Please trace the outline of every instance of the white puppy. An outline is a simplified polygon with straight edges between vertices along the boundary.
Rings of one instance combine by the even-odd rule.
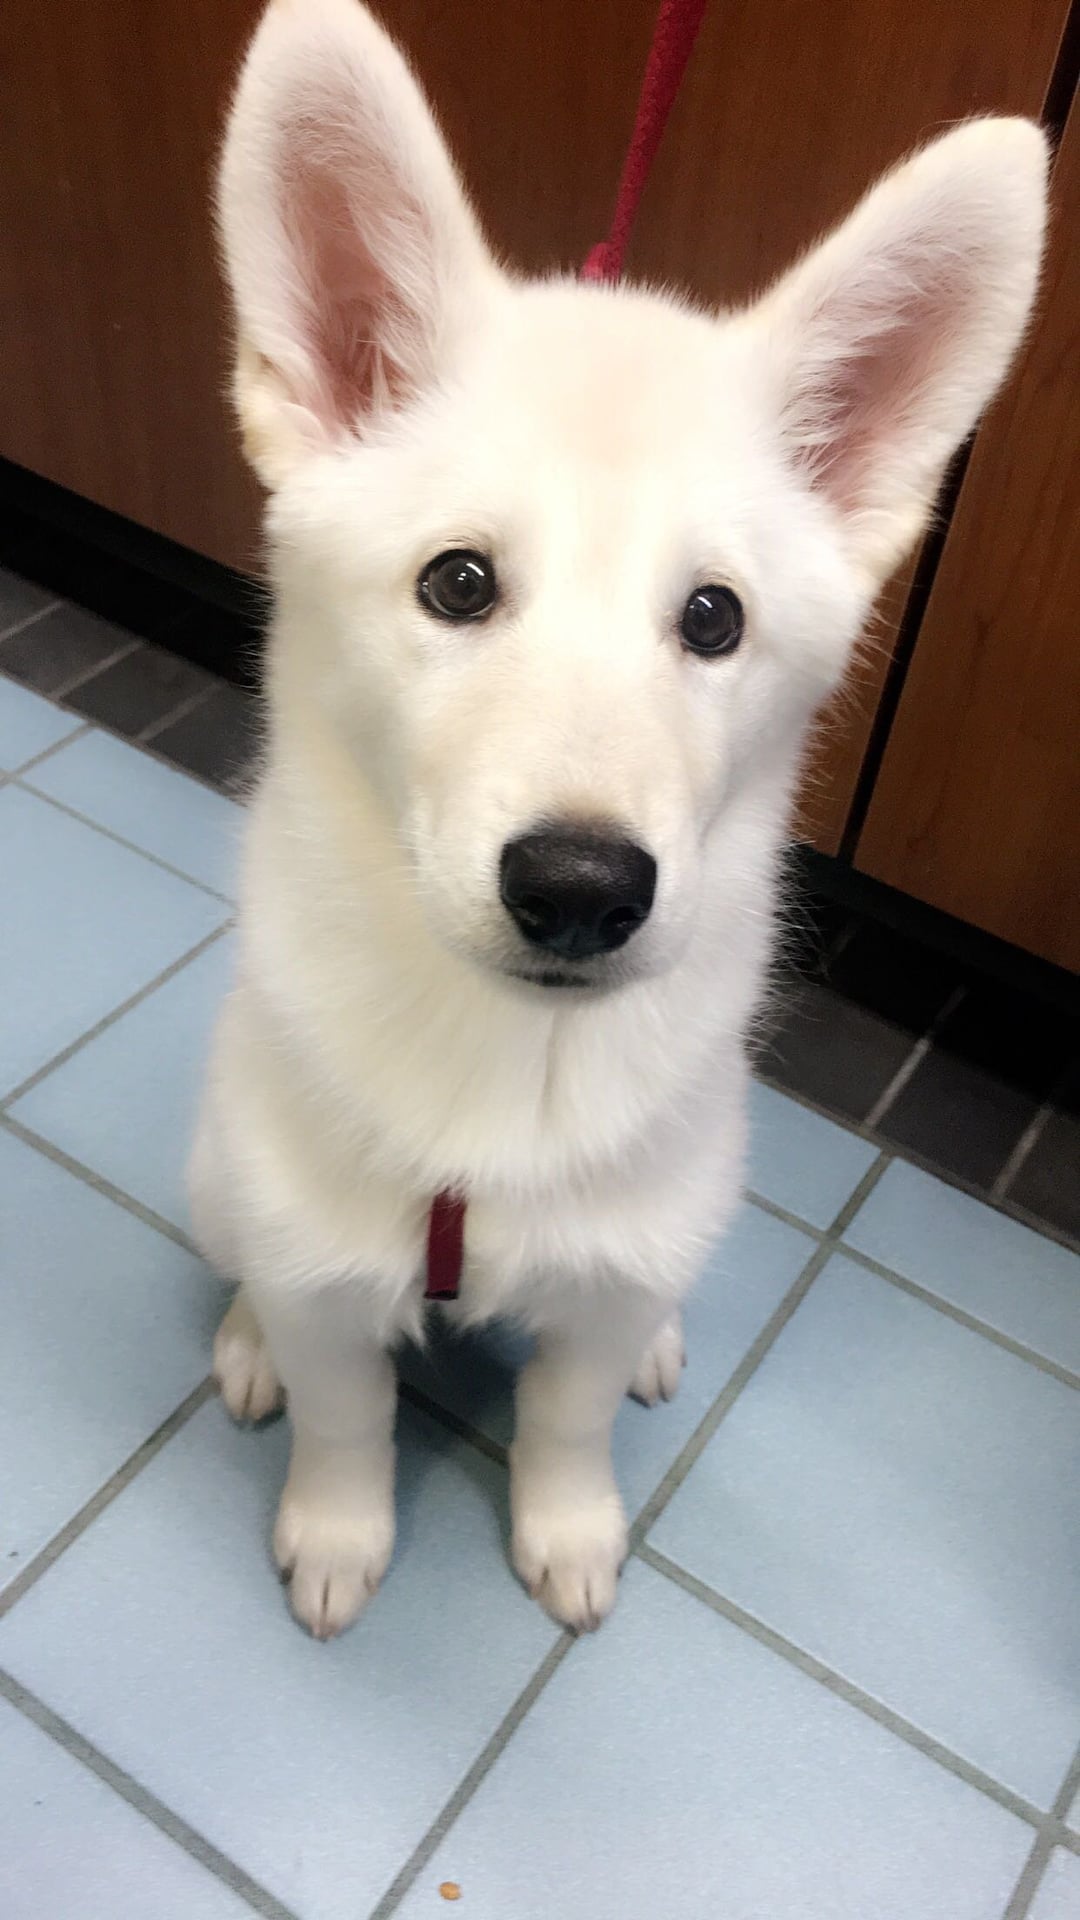
[[[775,874],[807,720],[839,678],[878,588],[923,527],[945,465],[1002,378],[1032,307],[1044,223],[1045,140],[1022,120],[963,125],[888,177],[838,231],[750,310],[717,318],[646,290],[514,280],[490,256],[423,98],[397,50],[355,0],[275,0],[254,37],[232,111],[220,182],[221,233],[237,311],[236,399],[248,455],[271,495],[267,524],[276,606],[269,646],[266,756],[248,820],[241,892],[239,982],[221,1017],[191,1174],[198,1237],[211,1261],[243,1287],[217,1340],[216,1374],[233,1413],[258,1417],[287,1389],[294,1445],[274,1541],[298,1617],[320,1636],[345,1627],[383,1578],[393,1544],[394,1344],[422,1330],[424,1244],[433,1197],[451,1189],[467,1199],[461,1318],[517,1317],[537,1338],[518,1386],[511,1478],[514,1565],[558,1620],[593,1627],[611,1608],[628,1535],[609,1456],[612,1421],[628,1387],[651,1399],[674,1392],[682,1359],[679,1304],[740,1193],[747,1070],[743,1043],[767,967]]]

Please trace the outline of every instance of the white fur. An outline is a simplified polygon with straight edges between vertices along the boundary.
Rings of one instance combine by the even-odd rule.
[[[890,176],[833,237],[748,312],[716,319],[649,291],[511,280],[491,261],[417,86],[389,40],[354,0],[276,0],[260,25],[235,98],[221,174],[220,227],[238,315],[236,399],[249,453],[272,492],[267,529],[277,602],[269,653],[266,757],[251,809],[242,882],[239,983],[222,1014],[191,1175],[197,1229],[208,1256],[245,1289],[219,1336],[216,1369],[231,1410],[258,1416],[287,1388],[295,1449],[274,1543],[299,1617],[320,1635],[347,1624],[383,1575],[392,1547],[392,1344],[421,1330],[423,1236],[433,1194],[457,1186],[469,1196],[462,1320],[517,1315],[539,1338],[520,1383],[512,1467],[514,1560],[527,1584],[559,1619],[588,1627],[610,1608],[627,1535],[610,1463],[610,1424],[629,1385],[648,1401],[674,1392],[683,1355],[677,1308],[741,1187],[746,1034],[767,970],[776,865],[808,717],[838,681],[879,584],[923,524],[945,463],[1002,378],[1034,297],[1043,220],[1045,143],[1027,122],[989,120],[960,128]],[[595,990],[556,995],[508,977],[524,946],[498,897],[498,853],[507,839],[558,816],[614,823],[654,852],[660,875],[652,917],[620,953],[594,965]],[[492,555],[504,597],[484,625],[449,626],[424,612],[414,586],[426,560],[455,545]],[[746,604],[746,639],[732,658],[702,663],[679,646],[678,613],[694,587],[719,579]]]

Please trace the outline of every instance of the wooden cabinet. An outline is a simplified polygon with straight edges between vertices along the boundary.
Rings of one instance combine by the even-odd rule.
[[[7,0],[0,13],[5,109],[0,128],[0,455],[174,540],[246,571],[258,567],[258,495],[241,465],[226,407],[227,317],[214,259],[209,204],[213,160],[232,75],[262,0]],[[918,139],[971,112],[1042,110],[1070,0],[985,0],[947,8],[931,0],[713,0],[643,204],[630,268],[713,301],[737,302],[762,285]],[[497,248],[526,269],[575,264],[606,229],[657,0],[381,0],[380,10],[423,74]],[[1064,704],[1049,694],[1039,719],[1030,698],[1010,734],[1023,853],[957,890],[945,841],[989,816],[981,800],[957,811],[959,791],[975,794],[971,765],[995,732],[982,691],[960,729],[965,774],[948,777],[919,737],[922,698],[940,737],[945,700],[961,700],[979,675],[977,630],[965,612],[968,584],[983,588],[981,621],[1040,622],[1068,529],[1064,470],[1046,482],[1061,529],[1039,535],[1038,581],[988,600],[987,543],[1004,545],[1025,518],[1024,487],[1043,484],[1015,437],[1043,433],[1049,404],[1037,396],[1065,348],[1063,317],[1033,395],[1016,393],[983,436],[962,499],[963,553],[951,543],[931,607],[925,651],[947,657],[946,626],[969,636],[949,665],[925,664],[923,640],[858,856],[865,865],[990,924],[1017,929],[1029,911],[1022,883],[1036,840],[1050,856],[1048,766],[1064,752]],[[838,848],[910,580],[905,572],[886,596],[860,671],[826,726],[806,790],[804,829],[826,851]],[[1062,649],[1041,629],[1029,643],[1044,674]],[[1010,493],[997,533],[978,489]],[[1001,883],[1013,904],[995,915],[984,897]],[[913,780],[937,797],[914,807]],[[1061,945],[1048,920],[1041,951]]]
[[[1080,970],[1080,248],[1080,107],[1074,105],[1054,172],[1054,235],[1041,310],[1018,377],[979,435],[943,552],[856,856],[860,869],[1064,966]]]

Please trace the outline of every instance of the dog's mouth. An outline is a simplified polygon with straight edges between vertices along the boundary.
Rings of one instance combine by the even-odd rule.
[[[509,977],[517,981],[546,990],[575,990],[594,993],[611,984],[610,980],[580,972],[575,972],[562,968],[548,967],[535,969],[513,968],[506,969]]]

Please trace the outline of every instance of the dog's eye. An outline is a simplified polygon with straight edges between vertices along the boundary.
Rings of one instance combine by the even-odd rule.
[[[468,550],[454,549],[441,554],[429,561],[420,574],[417,584],[418,595],[423,605],[436,616],[450,621],[468,621],[483,618],[495,604],[498,590],[494,567],[485,555]]]
[[[702,657],[715,658],[734,652],[742,638],[744,623],[742,603],[729,587],[711,584],[698,588],[688,599],[680,620],[680,630],[683,641],[688,650]]]

